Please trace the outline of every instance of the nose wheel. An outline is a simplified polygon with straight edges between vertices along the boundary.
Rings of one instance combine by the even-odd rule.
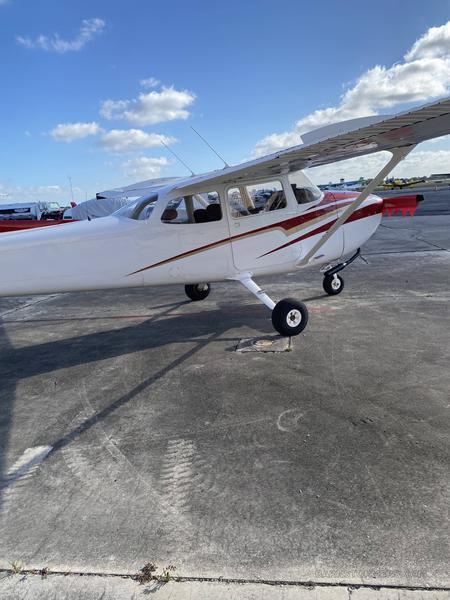
[[[333,267],[329,267],[324,271],[323,288],[325,292],[329,295],[336,295],[342,292],[344,288],[344,279],[336,274],[341,271],[355,260],[360,256],[360,248],[358,248],[356,252],[348,259],[344,262],[340,263]]]
[[[343,278],[336,274],[332,275],[325,275],[323,281],[323,288],[325,292],[329,295],[336,295],[342,292],[344,288],[344,282]]]

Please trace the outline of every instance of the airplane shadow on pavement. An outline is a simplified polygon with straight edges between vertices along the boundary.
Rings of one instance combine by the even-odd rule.
[[[11,433],[12,417],[17,385],[21,380],[76,366],[179,343],[190,346],[168,364],[160,368],[102,409],[59,438],[46,441],[53,447],[44,460],[68,445],[89,429],[131,401],[142,392],[213,342],[218,340],[238,343],[238,337],[224,337],[227,331],[247,324],[261,333],[273,333],[267,309],[261,305],[240,305],[238,309],[228,302],[212,310],[198,310],[196,304],[188,303],[193,309],[187,314],[171,315],[172,311],[180,309],[186,301],[162,306],[164,310],[144,321],[129,326],[40,343],[18,348],[13,347],[3,325],[0,320],[0,513],[2,508],[2,496],[10,483],[7,473],[6,459]],[[31,319],[29,326],[33,328],[37,323],[80,322],[93,319],[76,318],[63,319]],[[12,320],[8,323],[24,323],[24,320]]]
[[[4,488],[3,483],[6,477],[6,456],[9,444],[13,408],[15,396],[16,382],[13,378],[4,378],[0,375],[0,467],[0,513],[2,508],[2,492]],[[0,372],[1,374],[3,359],[10,353],[12,348],[7,335],[0,320]]]

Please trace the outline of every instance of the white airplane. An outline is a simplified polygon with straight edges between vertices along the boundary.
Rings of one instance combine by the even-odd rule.
[[[336,124],[304,135],[302,144],[258,159],[205,174],[163,182],[112,215],[99,219],[36,230],[5,233],[0,235],[0,296],[6,296],[174,284],[184,284],[186,295],[194,301],[208,297],[211,282],[233,280],[241,283],[271,310],[273,327],[283,336],[297,335],[305,328],[308,318],[307,307],[293,298],[285,298],[276,303],[254,282],[254,277],[271,274],[293,272],[304,267],[335,264],[324,269],[323,287],[328,294],[334,295],[342,291],[344,283],[338,273],[358,256],[360,246],[372,236],[380,223],[383,210],[383,200],[372,193],[396,165],[420,142],[450,133],[450,98],[394,116],[368,117]],[[380,151],[389,150],[393,156],[362,192],[322,193],[309,179],[302,169]],[[347,254],[349,259],[339,262]]]

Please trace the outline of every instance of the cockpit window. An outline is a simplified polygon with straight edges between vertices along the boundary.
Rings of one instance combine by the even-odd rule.
[[[192,195],[188,195],[174,199],[169,201],[161,216],[162,222],[168,224],[185,224],[204,223],[214,221],[220,221],[222,218],[222,212],[218,193],[214,191],[209,192],[199,193]]]
[[[297,200],[298,204],[308,204],[320,201],[323,194],[321,190],[307,177],[303,171],[298,171],[289,174],[289,179],[294,194]]]
[[[155,206],[158,197],[157,193],[149,197],[141,197],[134,201],[127,204],[115,212],[114,215],[125,217],[136,220],[144,220],[149,218]]]
[[[269,182],[258,183],[232,188],[228,190],[228,200],[233,218],[239,218],[254,215],[261,213],[283,209],[287,207],[285,194],[281,182],[277,181],[267,181]]]

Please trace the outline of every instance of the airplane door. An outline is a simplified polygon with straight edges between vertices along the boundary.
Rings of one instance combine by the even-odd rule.
[[[174,236],[174,243],[178,250],[178,254],[185,254],[170,266],[170,274],[175,278],[183,277],[191,279],[193,283],[219,280],[228,277],[232,263],[227,224],[225,217],[218,222],[204,222],[176,225],[168,225],[165,230]]]
[[[296,216],[296,212],[288,206],[281,184],[276,181],[229,189],[227,195],[230,219],[230,233],[233,264],[239,271],[256,271],[293,262],[298,255],[298,251],[291,245],[285,245],[288,239],[285,222]]]
[[[193,202],[192,196],[170,201],[160,217],[156,215],[158,222],[152,229],[152,235],[141,250],[153,256],[152,264],[159,267],[155,274],[155,268],[144,270],[144,283],[152,283],[160,277],[164,280],[182,281],[196,283],[206,281],[214,281],[227,278],[232,270],[232,262],[227,219],[216,197],[216,203],[210,204],[205,200],[205,207]]]

